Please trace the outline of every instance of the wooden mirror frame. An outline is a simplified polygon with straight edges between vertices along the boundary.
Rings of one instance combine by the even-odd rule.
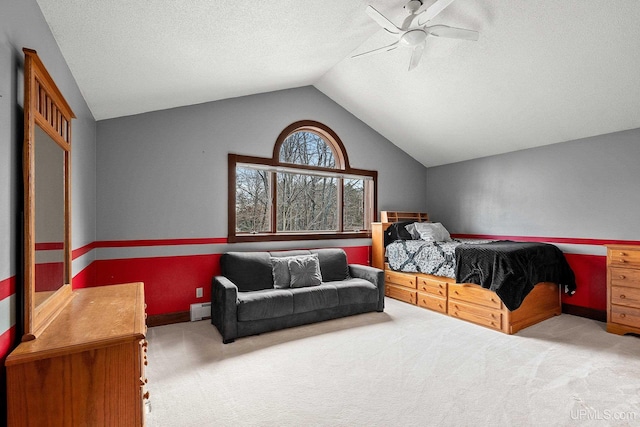
[[[24,74],[24,145],[23,149],[24,199],[24,328],[23,342],[37,338],[60,311],[72,298],[71,233],[71,121],[75,116],[34,49],[22,48],[25,55]],[[62,286],[45,300],[36,306],[35,283],[35,246],[36,242],[35,231],[35,129],[38,125],[64,151],[64,277]]]

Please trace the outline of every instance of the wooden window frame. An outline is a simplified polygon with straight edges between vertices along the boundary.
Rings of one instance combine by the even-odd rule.
[[[372,207],[372,213],[365,212],[364,226],[376,221],[377,209],[377,171],[353,168],[350,167],[347,153],[342,142],[335,132],[325,125],[316,121],[305,120],[293,123],[285,128],[278,137],[274,146],[272,158],[266,158],[228,153],[228,243],[271,241],[371,238],[371,229],[359,231],[343,231],[344,202],[342,192],[342,179],[361,177],[372,181],[373,189],[369,195],[365,194],[370,200]],[[298,170],[302,173],[313,171],[322,173],[344,175],[340,180],[338,201],[339,219],[339,231],[320,231],[276,232],[276,187],[274,178],[278,168],[285,168],[293,171]],[[254,165],[259,168],[273,168],[271,181],[272,201],[270,209],[271,213],[271,231],[267,233],[236,233],[236,169],[238,164]],[[298,131],[310,131],[320,135],[323,139],[333,150],[336,162],[336,168],[329,168],[281,162],[280,157],[280,150],[283,143],[288,136]]]

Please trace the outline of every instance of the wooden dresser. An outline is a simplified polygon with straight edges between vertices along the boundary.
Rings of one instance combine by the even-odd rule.
[[[144,288],[142,283],[133,283],[75,290],[73,298],[37,339],[21,343],[6,359],[9,426],[144,426],[144,405],[147,398],[145,371],[147,344],[145,318]]]
[[[629,333],[640,334],[640,246],[622,245],[607,245],[607,331],[613,333],[621,335]]]

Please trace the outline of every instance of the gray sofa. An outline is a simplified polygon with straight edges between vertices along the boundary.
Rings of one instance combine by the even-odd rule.
[[[345,252],[341,249],[319,249],[310,251],[304,250],[269,252],[228,252],[221,256],[221,275],[212,279],[212,323],[219,331],[225,344],[231,342],[240,337],[366,312],[384,310],[384,272],[376,268],[360,265],[348,265]],[[313,286],[274,288],[274,274],[273,265],[279,263],[277,258],[305,256],[317,257],[322,283]]]

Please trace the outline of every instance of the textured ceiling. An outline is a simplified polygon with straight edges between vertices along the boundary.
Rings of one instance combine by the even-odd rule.
[[[312,84],[427,167],[628,129],[640,126],[640,0],[457,0],[431,22],[480,31],[479,42],[429,37],[420,66],[408,73],[410,50],[404,48],[354,59],[350,55],[394,42],[394,38],[383,30],[364,12],[369,3],[399,25],[405,16],[404,0],[281,0],[266,2],[215,0],[37,0],[96,120]]]

